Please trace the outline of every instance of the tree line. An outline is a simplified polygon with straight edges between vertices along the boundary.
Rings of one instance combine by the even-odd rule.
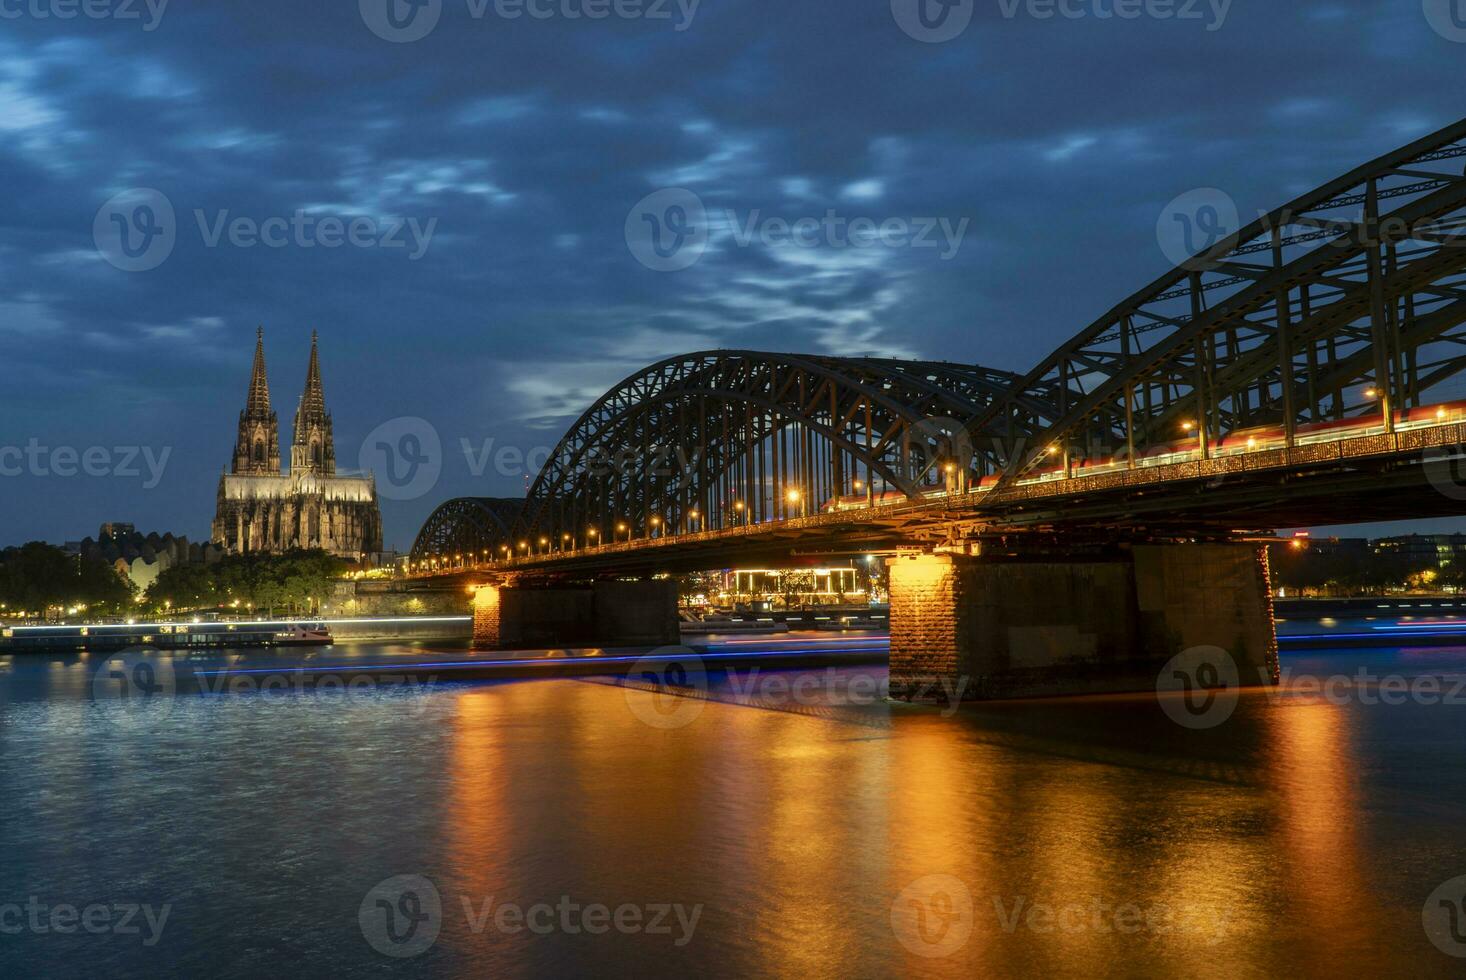
[[[295,550],[277,555],[250,555],[230,556],[213,563],[178,565],[163,571],[146,593],[146,603],[154,612],[219,610],[293,615],[317,611],[329,597],[336,583],[347,569],[347,563],[322,550]]]
[[[41,542],[31,542],[17,548],[8,548],[0,552],[0,602],[8,613],[18,611],[45,614],[49,611],[85,606],[89,612],[119,613],[132,606],[135,590],[130,582],[118,574],[110,563],[100,558],[84,558],[68,554],[60,548]]]

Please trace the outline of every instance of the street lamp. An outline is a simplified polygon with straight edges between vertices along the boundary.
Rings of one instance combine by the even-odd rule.
[[[649,536],[655,537],[661,524],[661,518],[657,516],[651,517],[649,522],[650,528]]]
[[[747,508],[745,502],[740,499],[734,502],[734,511],[743,518],[742,522],[745,526],[747,523]]]
[[[687,529],[688,533],[692,533],[692,523],[699,519],[700,513],[698,509],[694,508],[688,513],[688,525]]]
[[[625,533],[628,544],[630,540],[629,525],[623,522],[621,522],[616,525],[616,530],[618,534]]]
[[[800,516],[804,516],[805,512],[803,504],[803,496],[799,490],[795,488],[790,488],[786,494],[786,499],[791,505],[799,507]]]
[[[591,540],[598,537],[599,533],[598,529],[594,527],[590,527],[587,531],[587,547],[591,546]]]

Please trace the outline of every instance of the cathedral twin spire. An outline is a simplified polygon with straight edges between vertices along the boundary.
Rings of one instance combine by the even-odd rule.
[[[257,329],[257,340],[246,408],[241,412],[232,472],[241,475],[281,475],[281,465],[277,414],[271,409],[263,346],[263,327]],[[319,365],[317,334],[313,331],[306,383],[295,417],[291,456],[291,472],[328,476],[336,474],[331,416],[326,411]]]

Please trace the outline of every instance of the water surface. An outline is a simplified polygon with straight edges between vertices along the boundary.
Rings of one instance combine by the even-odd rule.
[[[1152,694],[948,707],[890,704],[873,696],[884,672],[865,668],[788,672],[726,678],[680,697],[603,678],[175,695],[160,710],[131,715],[90,695],[100,657],[15,657],[0,664],[0,907],[0,927],[20,923],[26,903],[53,906],[169,909],[161,930],[63,934],[26,923],[0,935],[0,974],[8,976],[317,975],[565,976],[594,974],[840,977],[1094,975],[1459,975],[1463,966],[1428,940],[1421,911],[1439,885],[1466,872],[1466,703],[1387,703],[1335,685],[1332,698],[1297,681],[1338,676],[1433,678],[1447,686],[1466,673],[1466,646],[1285,652],[1291,690],[1246,692],[1219,725],[1191,728],[1173,722]],[[408,919],[396,888],[384,910],[374,889],[398,875],[431,881],[441,905],[436,939],[408,959],[383,955],[387,910]],[[314,653],[315,662],[414,662],[439,652],[429,645],[358,644]],[[566,903],[635,909],[597,936],[559,914]],[[504,906],[556,906],[549,931],[499,926],[493,913]],[[224,663],[229,654],[208,652],[194,666]],[[662,907],[666,933],[645,930]],[[253,663],[299,660],[282,651]]]

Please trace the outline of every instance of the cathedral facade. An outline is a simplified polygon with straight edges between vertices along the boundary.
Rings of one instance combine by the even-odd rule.
[[[232,463],[220,480],[212,532],[214,542],[231,554],[282,552],[297,548],[320,548],[345,559],[358,560],[382,550],[382,525],[373,476],[337,476],[331,417],[326,411],[319,365],[317,337],[313,334],[305,387],[295,414],[288,472],[282,472],[278,417],[271,407],[261,329],[258,333],[251,380],[245,408],[240,414]]]

